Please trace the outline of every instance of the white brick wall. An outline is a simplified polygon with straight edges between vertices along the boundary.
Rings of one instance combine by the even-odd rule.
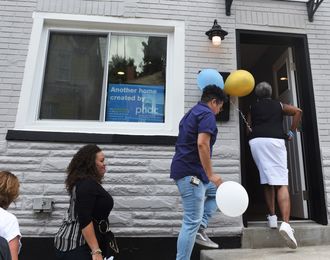
[[[174,149],[173,147],[144,146],[129,146],[107,145],[100,147],[105,150],[108,171],[104,181],[104,186],[114,196],[115,204],[111,219],[117,233],[121,235],[139,235],[144,234],[150,236],[156,235],[172,236],[177,234],[181,223],[181,208],[176,187],[169,178],[169,168]],[[64,186],[65,170],[72,156],[81,145],[77,144],[73,145],[41,143],[4,142],[1,150],[0,163],[2,169],[13,171],[19,178],[21,182],[21,192],[19,200],[9,208],[18,218],[24,235],[31,236],[35,235],[42,236],[47,236],[52,234],[57,230],[67,206],[68,199]],[[237,180],[238,164],[237,150],[227,149],[225,152],[216,148],[214,156],[223,159],[214,161],[215,170],[222,172],[224,177],[229,180]],[[33,213],[32,199],[40,196],[52,198],[56,201],[54,210],[51,215]],[[213,232],[223,233],[228,223],[239,230],[241,220],[223,218],[218,215],[212,222],[216,227]]]
[[[329,91],[330,73],[330,2],[324,1],[316,13],[313,23],[309,23],[305,4],[296,2],[255,0],[234,0],[231,10],[232,16],[225,16],[225,0],[191,0],[187,1],[157,0],[119,0],[115,1],[99,0],[25,0],[1,0],[0,6],[0,168],[12,171],[19,176],[22,185],[20,200],[10,208],[18,216],[24,236],[51,236],[58,228],[68,201],[64,188],[65,169],[71,157],[81,145],[28,142],[8,142],[4,139],[8,129],[13,129],[32,24],[32,11],[93,15],[183,20],[186,26],[185,45],[185,108],[189,108],[198,100],[200,93],[196,88],[196,76],[199,69],[210,67],[223,71],[232,71],[236,69],[236,52],[235,29],[243,29],[288,32],[289,33],[306,33],[308,37],[321,148],[327,198],[330,198],[330,118]],[[181,205],[175,185],[169,178],[169,166],[175,147],[102,145],[108,159],[108,171],[104,184],[115,198],[115,207],[111,218],[114,223],[116,233],[125,236],[176,236],[180,227],[181,215]],[[230,121],[219,125],[219,140],[215,148],[214,165],[217,171],[223,174],[225,180],[240,180],[238,113],[231,106]],[[211,231],[218,235],[228,235],[240,233],[242,226],[241,220],[226,218],[218,213],[212,222]],[[213,47],[204,34],[211,26],[215,18],[229,34],[220,48]],[[32,211],[32,199],[39,196],[55,198],[55,210],[50,214],[37,214]],[[232,98],[233,103],[238,103],[236,98]]]
[[[0,134],[1,140],[4,140],[7,130],[13,128],[14,125],[21,85],[23,77],[24,66],[26,57],[32,24],[32,13],[35,9],[35,1],[2,1],[0,3],[0,84]]]

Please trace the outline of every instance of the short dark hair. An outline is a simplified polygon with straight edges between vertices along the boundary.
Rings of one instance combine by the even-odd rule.
[[[203,93],[201,99],[201,100],[203,103],[207,103],[215,98],[217,103],[224,102],[226,102],[228,98],[222,89],[216,85],[208,85],[203,89]]]

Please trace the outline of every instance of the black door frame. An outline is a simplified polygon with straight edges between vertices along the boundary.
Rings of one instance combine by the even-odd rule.
[[[310,219],[320,224],[328,225],[327,213],[321,159],[317,123],[313,85],[308,44],[307,35],[303,34],[296,34],[246,30],[236,30],[237,67],[241,70],[241,58],[240,43],[279,45],[285,45],[293,48],[296,65],[297,77],[297,92],[299,104],[303,111],[302,129],[303,149],[303,153],[306,176],[306,184],[308,188],[309,212]],[[240,117],[240,147],[242,183],[245,186],[247,175],[245,165],[245,156],[244,152],[246,148],[245,126],[243,121]],[[244,225],[247,226],[247,217],[244,213],[243,218]],[[240,100],[239,105],[242,109],[242,101]]]

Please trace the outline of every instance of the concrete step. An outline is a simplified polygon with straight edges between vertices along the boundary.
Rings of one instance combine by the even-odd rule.
[[[295,250],[286,248],[274,248],[252,249],[228,249],[206,250],[202,250],[200,260],[330,260],[330,245],[324,245],[322,246],[318,246],[300,247]]]
[[[242,240],[242,248],[263,248],[282,247],[286,247],[286,245],[279,233],[277,229],[272,229],[268,228],[266,222],[256,222],[254,223],[248,223],[248,227],[243,229]],[[314,222],[308,221],[294,221],[289,224],[294,228],[295,232],[295,237],[299,246],[330,245],[330,226],[319,225]]]
[[[280,235],[278,229],[269,229],[266,222],[248,222],[248,228],[243,228],[242,241],[242,249],[228,249],[206,250],[202,250],[200,256],[200,260],[239,260],[246,259],[279,260],[277,259],[286,260],[286,259],[293,260],[317,259],[320,260],[330,259],[330,226],[325,226],[317,224],[311,221],[294,221],[290,223],[295,230],[295,236],[299,247],[295,250],[288,248],[285,242]]]

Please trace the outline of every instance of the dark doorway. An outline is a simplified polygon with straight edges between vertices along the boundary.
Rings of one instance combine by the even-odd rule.
[[[294,92],[293,97],[296,103],[304,112],[299,137],[300,156],[295,156],[299,166],[300,161],[300,169],[293,168],[292,172],[296,173],[298,182],[302,185],[301,195],[292,206],[298,206],[299,209],[293,208],[292,219],[310,219],[322,224],[327,224],[327,219],[324,189],[319,145],[313,87],[311,74],[307,39],[306,35],[241,30],[237,30],[236,34],[237,38],[237,58],[238,68],[250,71],[254,76],[256,83],[263,81],[267,81],[273,86],[275,95],[279,98],[285,84],[279,83],[273,75],[278,75],[284,71],[281,64],[276,71],[276,65],[286,55],[292,59],[286,61],[292,72],[291,82],[294,86]],[[258,172],[251,155],[246,134],[246,129],[243,119],[240,120],[241,146],[241,163],[242,181],[248,191],[250,198],[250,204],[248,209],[244,216],[244,222],[246,226],[249,221],[265,221],[267,212],[263,197],[263,191],[259,181],[259,177]],[[239,106],[243,114],[247,114],[249,107],[256,99],[253,93],[245,97],[239,99]],[[294,192],[295,185],[291,185],[294,178],[290,182],[290,192]],[[295,213],[302,209],[301,214]]]

